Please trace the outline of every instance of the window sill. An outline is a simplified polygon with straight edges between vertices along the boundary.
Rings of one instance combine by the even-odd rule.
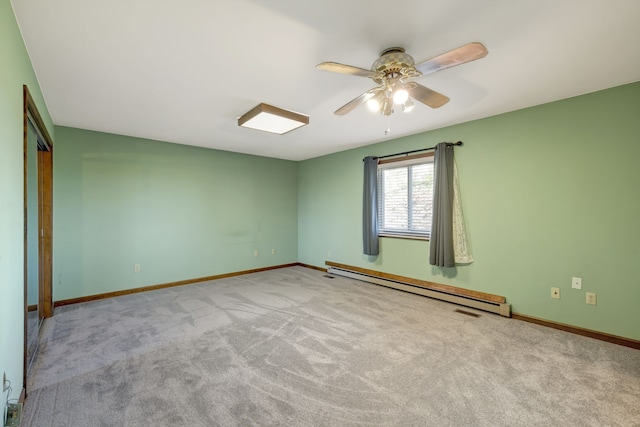
[[[420,240],[429,241],[429,236],[409,235],[401,234],[379,233],[378,235],[379,237],[390,238],[404,239],[413,240]]]

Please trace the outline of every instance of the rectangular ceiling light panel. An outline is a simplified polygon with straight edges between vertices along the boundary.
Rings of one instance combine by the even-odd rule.
[[[238,119],[238,125],[244,127],[255,129],[278,134],[283,134],[305,125],[309,123],[309,117],[305,115],[282,109],[267,104],[261,103]]]

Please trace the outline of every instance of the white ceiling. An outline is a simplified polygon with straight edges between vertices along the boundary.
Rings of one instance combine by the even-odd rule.
[[[640,0],[396,0],[389,2],[354,0],[48,0],[11,0],[19,24],[53,122],[60,125],[291,160],[305,159],[561,99],[640,80]],[[401,45],[418,63],[474,40],[485,44],[490,54],[483,59],[419,78],[418,82],[450,97],[452,101],[437,110],[418,104],[411,114],[396,113],[390,117],[391,133],[386,137],[387,118],[361,107],[345,116],[334,116],[333,111],[375,85],[371,79],[316,70],[315,65],[324,61],[335,61],[368,69],[384,48]],[[281,136],[238,127],[235,119],[261,102],[310,115],[310,125]]]

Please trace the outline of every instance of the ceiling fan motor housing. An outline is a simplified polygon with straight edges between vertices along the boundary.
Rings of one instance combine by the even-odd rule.
[[[421,74],[414,68],[415,62],[413,57],[405,53],[405,49],[398,47],[392,47],[381,52],[381,56],[374,62],[371,69],[377,74],[372,79],[381,85],[387,80],[391,78],[403,81],[407,79],[419,76]]]

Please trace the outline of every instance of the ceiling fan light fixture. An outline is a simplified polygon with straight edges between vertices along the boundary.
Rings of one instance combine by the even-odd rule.
[[[281,135],[308,124],[309,122],[309,116],[283,109],[265,103],[261,103],[237,119],[239,126],[264,131]]]
[[[380,109],[380,113],[386,116],[390,115],[394,112],[393,107],[393,103],[391,99],[389,99],[385,98]]]
[[[376,112],[380,111],[380,105],[379,101],[375,98],[372,98],[367,101],[367,107],[368,107],[370,111]]]
[[[396,104],[404,104],[408,99],[409,96],[408,92],[403,88],[402,88],[395,90],[395,91],[393,95],[393,99]]]
[[[409,113],[414,109],[415,105],[411,99],[409,97],[402,105],[402,112],[407,113]]]

